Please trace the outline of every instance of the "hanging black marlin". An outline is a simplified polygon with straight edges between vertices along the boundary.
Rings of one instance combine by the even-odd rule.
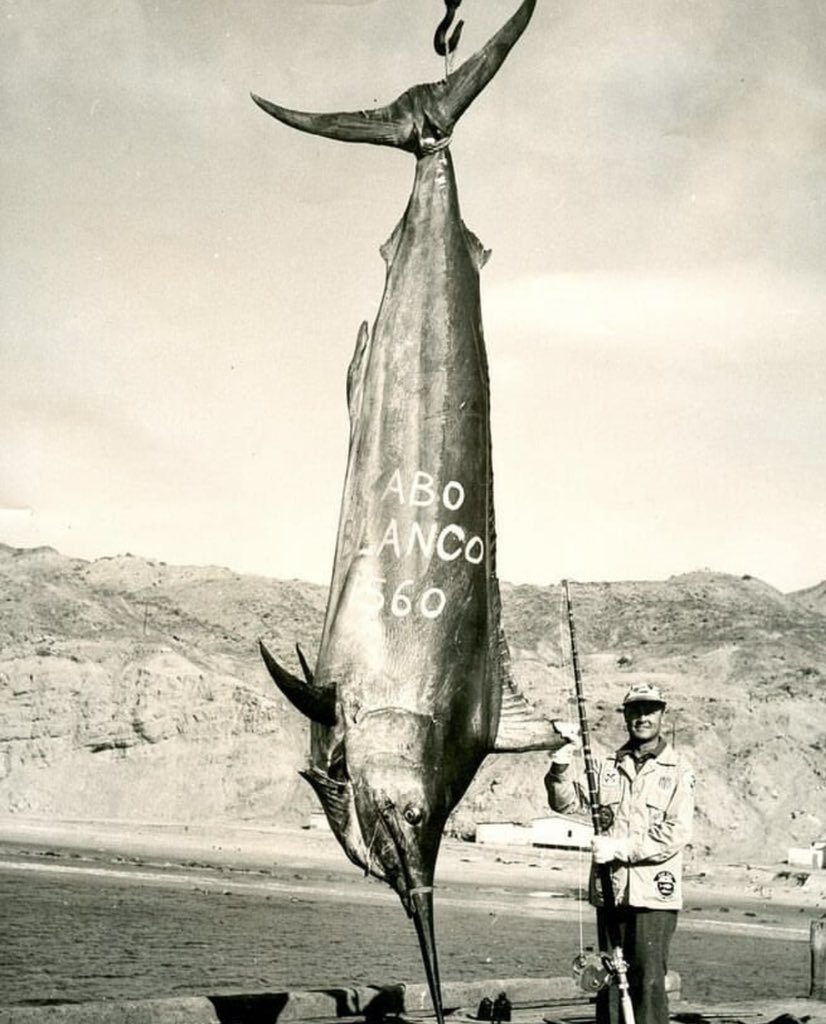
[[[303,774],[316,790],[333,830],[350,859],[394,888],[415,924],[436,1016],[443,1019],[433,924],[433,875],[445,822],[489,753],[557,748],[564,742],[551,720],[540,718],[513,686],[500,618],[500,593],[496,576],[488,376],[480,311],[479,272],[489,254],[462,222],[449,144],[455,123],[495,74],[530,20],[536,0],[527,0],[483,48],[443,81],[414,86],[387,107],[350,113],[317,114],[288,110],[253,95],[259,107],[289,126],[335,139],[398,147],[416,154],[415,178],[406,213],[381,251],[387,266],[385,290],[372,332],[362,323],[348,377],[350,447],[327,613],[314,674],[299,649],[304,679],[289,674],[262,645],[263,656],[276,684],[312,722],[310,766]]]

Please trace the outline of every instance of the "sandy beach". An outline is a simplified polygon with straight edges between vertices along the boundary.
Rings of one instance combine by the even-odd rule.
[[[257,824],[205,824],[201,826],[117,821],[68,820],[9,817],[0,818],[0,841],[7,851],[72,851],[104,859],[118,858],[158,864],[200,865],[253,870],[273,868],[317,869],[341,874],[342,880],[361,881],[361,875],[347,860],[329,830],[317,828],[294,828]],[[438,860],[437,883],[468,884],[563,893],[578,892],[588,874],[588,853],[533,847],[478,844],[445,838]],[[701,903],[749,902],[808,912],[815,918],[826,910],[826,871],[808,871],[781,864],[694,862],[687,864],[685,882],[686,905]]]

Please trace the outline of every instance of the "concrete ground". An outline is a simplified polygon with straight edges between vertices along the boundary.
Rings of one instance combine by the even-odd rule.
[[[399,985],[379,989],[371,987],[322,991],[279,992],[262,995],[233,995],[126,1002],[115,999],[107,1002],[0,1008],[0,1024],[277,1024],[335,1024],[368,1022],[372,1024],[434,1021],[426,985]],[[569,977],[545,979],[501,979],[445,984],[443,994],[448,1024],[470,1024],[477,1021],[476,1011],[483,997],[493,998],[505,991],[513,1005],[511,1024],[592,1024],[594,1017],[593,1004]],[[826,1003],[800,998],[708,1006],[684,1001],[679,997],[679,976],[669,975],[672,1022],[685,1024],[826,1024]]]

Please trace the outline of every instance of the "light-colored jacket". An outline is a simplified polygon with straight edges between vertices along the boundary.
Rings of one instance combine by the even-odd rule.
[[[686,759],[667,743],[657,755],[643,761],[638,771],[631,751],[624,746],[610,756],[595,762],[600,806],[609,808],[610,826],[603,829],[604,834],[628,841],[628,863],[613,862],[611,868],[616,904],[637,907],[679,910],[682,906],[682,864],[684,847],[690,842],[694,809],[694,775]],[[564,814],[578,813],[587,807],[586,793],[570,768],[552,765],[545,779],[551,809]],[[589,899],[597,906],[601,903],[596,874],[592,868]]]

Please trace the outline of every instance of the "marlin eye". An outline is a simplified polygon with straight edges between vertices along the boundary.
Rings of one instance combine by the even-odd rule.
[[[422,813],[420,808],[414,805],[408,805],[404,811],[404,819],[411,825],[418,825],[422,819]]]

